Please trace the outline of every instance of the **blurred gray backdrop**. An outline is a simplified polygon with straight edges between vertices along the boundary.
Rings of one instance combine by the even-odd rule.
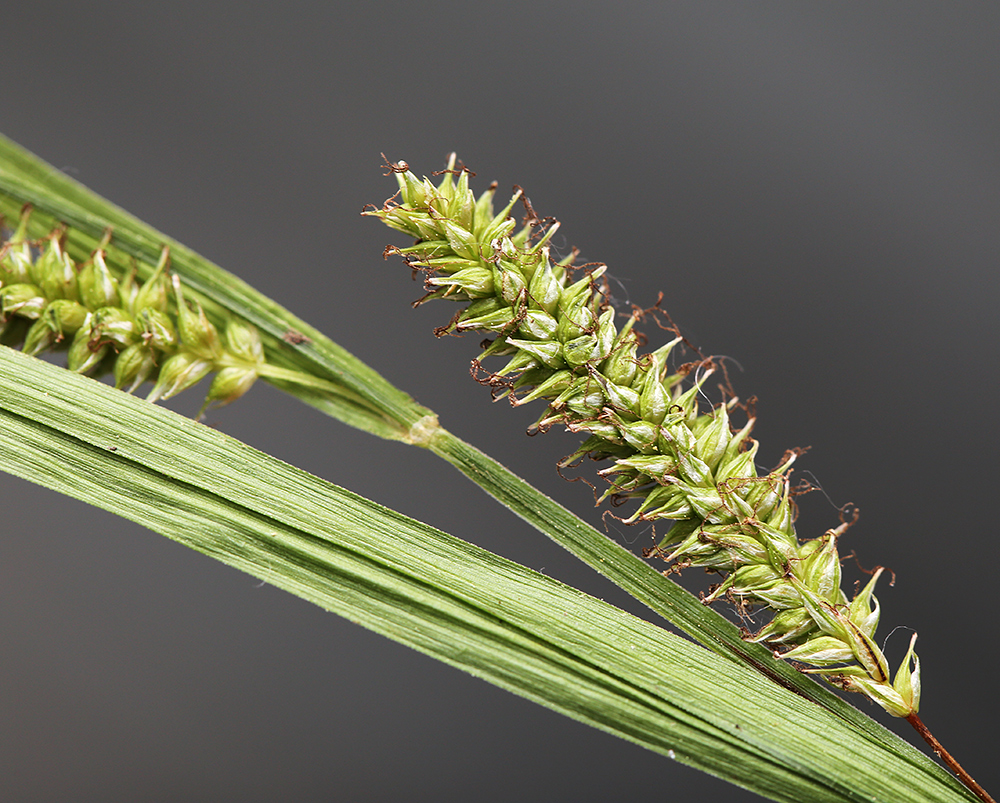
[[[466,372],[479,338],[434,340],[431,329],[452,315],[446,305],[408,306],[421,291],[399,261],[382,262],[382,248],[401,239],[358,212],[394,192],[378,153],[430,174],[452,149],[477,173],[476,187],[524,185],[539,213],[563,220],[559,246],[608,263],[621,299],[647,306],[664,290],[666,309],[704,351],[737,359],[736,389],[758,396],[760,463],[772,466],[787,446],[813,446],[799,468],[825,489],[804,499],[799,532],[812,537],[837,522],[836,506],[853,501],[863,515],[840,544],[865,566],[887,565],[899,580],[881,585],[882,637],[895,664],[915,627],[924,664],[924,720],[982,782],[997,793],[996,576],[997,417],[1000,163],[999,10],[995,4],[738,2],[494,3],[21,3],[3,8],[1,131],[112,200],[229,269],[315,325],[440,414],[442,422],[572,508],[599,522],[586,487],[560,481],[553,465],[575,442],[559,432],[528,440],[520,434],[540,411],[496,406]],[[535,706],[383,639],[124,521],[4,475],[0,477],[0,773],[5,801],[755,800],[759,798]],[[502,509],[431,455],[356,432],[260,385],[239,403],[210,415],[209,424],[313,473],[644,615],[614,588]],[[609,535],[638,549],[651,534],[618,526]],[[909,727],[855,701],[910,739]],[[190,390],[177,406],[192,413],[201,397]],[[706,580],[690,571],[683,580],[696,591]]]

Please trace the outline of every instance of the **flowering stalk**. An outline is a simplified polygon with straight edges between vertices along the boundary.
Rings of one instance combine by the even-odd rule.
[[[106,251],[112,234],[109,230],[88,261],[78,265],[65,251],[66,227],[57,227],[39,240],[30,239],[28,231],[32,208],[25,207],[15,230],[0,245],[0,342],[19,346],[28,354],[37,355],[50,350],[66,349],[68,369],[85,374],[113,373],[115,386],[130,393],[149,380],[154,384],[146,399],[153,401],[170,398],[215,372],[200,416],[210,404],[223,405],[242,397],[260,376],[326,390],[328,383],[303,373],[268,365],[256,327],[235,317],[227,320],[221,333],[197,303],[192,307],[185,299],[180,279],[169,272],[170,250],[164,246],[154,270],[146,282],[138,282],[134,265],[131,271],[113,271]]]
[[[599,473],[610,483],[601,500],[638,502],[626,523],[669,521],[666,535],[647,556],[668,560],[673,570],[698,565],[726,576],[705,599],[706,604],[725,596],[744,609],[758,604],[775,612],[770,622],[748,638],[771,645],[777,654],[838,687],[866,695],[896,717],[914,716],[919,707],[920,673],[913,639],[894,677],[874,637],[880,610],[873,593],[881,568],[851,601],[842,590],[837,542],[847,523],[803,543],[796,537],[788,472],[797,455],[789,452],[776,469],[759,477],[754,462],[753,415],[738,429],[729,416],[740,406],[735,396],[703,413],[698,405],[703,385],[719,366],[709,358],[668,369],[668,359],[684,340],[680,336],[649,354],[639,354],[640,338],[633,327],[644,313],[634,309],[620,328],[603,279],[606,265],[586,265],[580,275],[573,276],[573,255],[554,262],[548,244],[559,223],[539,220],[525,199],[528,215],[520,229],[509,213],[522,195],[520,188],[499,214],[493,211],[494,184],[477,199],[469,189],[470,170],[456,169],[453,155],[440,183],[417,179],[404,161],[389,165],[400,191],[382,207],[365,211],[417,240],[411,247],[385,249],[424,274],[428,294],[417,303],[439,298],[467,303],[437,335],[475,331],[493,334],[473,364],[475,372],[482,377],[482,359],[493,356],[508,358],[505,366],[479,379],[518,406],[542,398],[549,404],[532,428],[541,432],[558,423],[588,437],[561,465],[568,465],[586,456],[611,463]]]

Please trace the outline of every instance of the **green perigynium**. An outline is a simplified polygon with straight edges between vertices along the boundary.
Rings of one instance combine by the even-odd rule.
[[[204,404],[225,404],[242,396],[259,376],[270,373],[258,333],[250,324],[234,319],[227,322],[222,335],[197,304],[193,309],[185,299],[179,278],[169,274],[169,251],[165,247],[150,278],[140,285],[133,271],[116,271],[107,264],[104,242],[85,263],[76,264],[63,249],[64,230],[58,227],[41,240],[31,240],[27,235],[31,209],[26,208],[10,238],[0,243],[0,337],[7,345],[19,345],[30,355],[64,347],[67,351],[67,368],[84,374],[112,372],[116,387],[132,392],[146,381],[155,383],[147,398],[153,401],[169,398],[195,384],[209,373],[217,372]]]
[[[668,560],[673,570],[698,565],[725,575],[704,601],[727,597],[743,609],[762,605],[775,612],[769,623],[748,638],[773,645],[776,653],[841,688],[865,694],[895,716],[915,714],[920,698],[919,661],[914,651],[915,635],[894,677],[874,637],[880,610],[873,591],[882,569],[850,601],[842,590],[837,540],[849,525],[843,524],[810,541],[797,539],[788,473],[797,453],[789,452],[776,469],[758,477],[752,413],[742,427],[734,427],[729,415],[740,407],[735,396],[703,413],[699,401],[704,383],[719,367],[709,357],[669,369],[671,354],[684,342],[680,336],[648,354],[639,354],[640,339],[633,326],[645,314],[635,309],[620,327],[602,277],[607,267],[597,264],[573,276],[573,256],[553,261],[548,244],[559,224],[540,220],[526,202],[527,216],[520,229],[509,213],[522,195],[519,189],[499,214],[493,211],[494,184],[477,199],[469,189],[469,170],[456,169],[453,155],[439,183],[417,178],[404,162],[387,165],[399,183],[399,192],[383,206],[365,212],[415,239],[413,246],[385,249],[424,273],[428,293],[419,303],[441,297],[467,304],[437,333],[490,332],[473,367],[498,396],[508,395],[516,406],[542,398],[549,404],[532,428],[541,431],[558,424],[588,437],[563,466],[587,456],[611,463],[599,472],[610,484],[602,498],[637,503],[626,523],[667,521],[667,534],[647,556]],[[480,361],[488,357],[507,357],[505,366],[486,372]]]

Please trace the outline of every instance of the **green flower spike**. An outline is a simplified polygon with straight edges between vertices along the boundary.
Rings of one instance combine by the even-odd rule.
[[[59,226],[39,240],[29,240],[31,207],[25,207],[15,231],[0,246],[0,336],[5,344],[20,346],[32,356],[52,349],[67,348],[67,368],[82,373],[112,372],[115,386],[131,393],[148,380],[154,384],[146,399],[153,401],[170,398],[200,381],[210,373],[216,373],[198,417],[211,405],[222,406],[243,396],[259,377],[311,388],[315,392],[343,395],[343,389],[320,378],[268,364],[259,334],[252,325],[235,317],[218,324],[212,322],[198,302],[189,303],[179,276],[170,274],[170,249],[164,247],[146,282],[137,281],[137,266],[120,260],[112,242],[113,231],[108,230],[89,260],[80,266],[63,249],[68,230]]]
[[[205,403],[226,404],[243,395],[263,371],[287,381],[317,383],[312,378],[267,366],[260,338],[254,327],[236,319],[226,322],[224,338],[199,305],[189,306],[178,277],[169,275],[169,250],[165,247],[147,282],[137,282],[135,265],[128,268],[109,259],[110,231],[87,262],[78,266],[64,250],[65,227],[56,228],[39,241],[29,239],[31,209],[26,207],[14,232],[0,246],[0,315],[4,339],[33,355],[60,348],[67,348],[67,368],[82,373],[112,371],[116,387],[132,392],[146,381],[155,382],[149,400],[168,398],[197,383],[209,373],[217,372]]]
[[[386,165],[398,180],[399,192],[382,206],[364,212],[416,240],[411,246],[388,246],[384,255],[399,254],[411,269],[424,273],[427,293],[418,303],[437,298],[466,304],[437,335],[480,331],[491,335],[473,364],[475,375],[499,397],[509,396],[515,406],[543,398],[549,405],[530,429],[543,431],[557,424],[587,437],[582,446],[559,465],[568,466],[587,456],[611,463],[598,473],[610,484],[601,499],[637,504],[625,523],[667,523],[666,535],[645,557],[666,559],[673,571],[697,565],[725,576],[704,601],[729,598],[744,612],[757,605],[773,611],[771,621],[749,638],[771,644],[776,654],[844,689],[862,693],[896,716],[914,717],[919,706],[919,663],[912,645],[894,679],[873,636],[880,612],[873,591],[881,569],[852,601],[843,593],[837,542],[847,523],[803,543],[797,538],[788,475],[798,453],[791,451],[777,468],[759,477],[755,463],[754,416],[736,428],[729,417],[741,408],[735,396],[702,412],[703,385],[719,366],[710,358],[667,368],[683,341],[680,336],[650,354],[638,354],[639,338],[633,327],[646,314],[634,309],[619,328],[603,276],[605,265],[589,265],[574,276],[573,255],[554,261],[548,244],[559,223],[539,220],[527,202],[524,224],[519,228],[509,212],[522,196],[520,189],[498,214],[492,210],[496,184],[476,199],[469,188],[470,171],[457,167],[453,154],[439,183],[417,178],[405,162]],[[506,358],[506,364],[490,372],[481,367],[487,357]]]

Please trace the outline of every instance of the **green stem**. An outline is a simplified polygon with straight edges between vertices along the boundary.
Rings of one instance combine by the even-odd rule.
[[[272,364],[262,364],[254,367],[258,375],[263,378],[292,384],[326,393],[361,404],[366,401],[363,397],[347,388],[329,381],[292,369],[283,368]]]

